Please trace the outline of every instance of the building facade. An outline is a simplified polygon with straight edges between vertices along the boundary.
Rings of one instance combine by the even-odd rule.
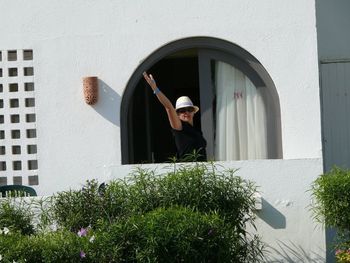
[[[319,60],[328,59],[327,46],[322,46],[327,30],[319,21],[325,16],[320,16],[326,2],[298,0],[291,2],[273,0],[261,1],[158,1],[109,1],[26,1],[4,1],[0,13],[3,21],[0,25],[0,184],[21,184],[34,186],[39,195],[47,195],[71,188],[79,188],[88,178],[103,181],[126,176],[132,167],[144,162],[149,167],[163,167],[166,160],[175,153],[165,113],[143,80],[141,72],[146,71],[154,75],[160,88],[173,101],[180,95],[189,95],[200,108],[195,121],[206,137],[209,157],[228,168],[239,168],[238,175],[256,182],[262,194],[262,209],[257,212],[257,229],[270,248],[270,261],[325,262],[325,229],[313,221],[309,208],[311,200],[309,189],[312,183],[323,171]],[[95,75],[98,79],[98,99],[95,105],[86,104],[83,94],[83,78]],[[318,47],[324,55],[319,58]]]

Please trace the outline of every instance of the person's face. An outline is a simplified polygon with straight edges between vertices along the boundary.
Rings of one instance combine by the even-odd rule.
[[[184,107],[186,108],[181,108],[177,110],[177,113],[180,119],[181,120],[185,122],[193,123],[193,117],[195,113],[194,112],[194,108],[192,107]]]

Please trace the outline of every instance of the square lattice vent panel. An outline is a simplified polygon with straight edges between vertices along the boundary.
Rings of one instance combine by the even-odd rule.
[[[35,91],[33,59],[33,52],[30,48],[25,50],[0,50],[0,185],[13,184],[38,185],[38,174],[37,143],[36,120],[35,107],[36,103],[35,98]]]

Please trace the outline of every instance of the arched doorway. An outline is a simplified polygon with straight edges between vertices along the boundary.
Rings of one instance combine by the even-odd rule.
[[[203,133],[208,142],[207,150],[209,158],[213,159],[228,160],[266,158],[270,159],[282,157],[279,102],[277,92],[269,75],[261,64],[250,54],[239,46],[220,39],[201,37],[196,37],[175,41],[157,50],[146,59],[136,70],[129,81],[122,99],[121,111],[122,164],[163,162],[175,155],[176,151],[165,111],[156,99],[142,78],[142,71],[151,72],[155,77],[159,86],[171,101],[175,102],[176,98],[182,95],[190,96],[196,105],[200,105],[200,111],[195,120],[195,125],[202,128]],[[221,96],[228,97],[224,92],[233,85],[218,80],[225,79],[233,74],[241,76],[232,79],[235,87],[230,94],[232,102],[219,102]],[[250,105],[257,100],[251,100],[252,94],[260,100],[257,107],[251,109],[246,105]],[[217,121],[230,115],[240,117],[229,121]],[[237,88],[238,78],[242,79],[245,84],[241,88]],[[260,144],[259,138],[254,143],[254,137],[264,137],[264,142]],[[234,110],[223,116],[221,112],[226,112],[229,106]],[[265,120],[252,124],[252,120],[261,119],[260,114]],[[264,150],[263,154],[248,153],[261,151],[260,147]],[[231,127],[222,126],[223,123],[232,123]],[[230,142],[231,138],[235,138],[235,142]],[[230,143],[234,146],[226,147]],[[264,143],[264,147],[259,146]]]

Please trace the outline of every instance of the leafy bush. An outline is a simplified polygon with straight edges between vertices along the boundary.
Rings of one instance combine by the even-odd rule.
[[[142,169],[137,169],[127,178],[126,189],[128,193],[124,195],[124,209],[129,210],[119,214],[132,214],[137,213],[142,214],[158,207],[170,207],[176,205],[188,207],[203,212],[216,211],[228,221],[237,223],[242,221],[252,223],[254,219],[254,214],[252,213],[255,203],[254,193],[258,190],[253,183],[234,175],[234,170],[227,170],[223,172],[219,172],[213,164],[197,164],[193,166],[179,166],[172,172],[167,173],[165,176],[156,175],[153,171],[149,171]]]
[[[65,226],[70,230],[74,232],[78,231],[81,227],[85,227],[89,225],[95,225],[98,219],[103,216],[102,211],[102,200],[99,194],[98,189],[98,185],[97,181],[93,180],[94,181],[88,181],[86,185],[80,190],[72,190],[59,193],[55,196],[51,210],[53,218],[57,221],[58,225]]]
[[[350,171],[334,167],[331,171],[323,175],[316,179],[312,186],[312,192],[315,199],[315,202],[313,206],[313,211],[317,220],[324,222],[328,226],[337,228],[340,232],[349,231],[350,225]]]
[[[247,224],[255,225],[253,211],[255,203],[254,194],[257,187],[252,183],[234,175],[234,170],[219,172],[213,164],[196,163],[191,165],[173,165],[171,172],[159,176],[153,171],[138,168],[124,180],[117,180],[110,182],[102,190],[97,181],[90,181],[80,190],[72,190],[55,194],[43,218],[50,223],[58,226],[58,232],[42,232],[28,237],[15,232],[7,239],[0,235],[0,253],[6,260],[19,262],[24,259],[28,262],[76,262],[80,260],[87,262],[260,262],[263,258],[263,246],[258,236],[248,234],[246,230]]]
[[[0,254],[3,256],[4,262],[25,262],[40,263],[63,262],[79,262],[81,249],[84,248],[83,240],[73,233],[68,231],[59,231],[57,232],[43,233],[38,235],[26,236],[11,233],[5,236],[0,236]]]
[[[350,262],[350,170],[342,169],[338,167],[334,167],[331,171],[323,175],[316,179],[311,188],[314,199],[315,199],[312,208],[316,220],[323,223],[329,227],[337,228],[337,236],[335,240],[335,245],[337,262],[345,263],[346,262]]]
[[[29,235],[34,233],[34,226],[32,222],[33,216],[30,210],[27,205],[22,202],[18,201],[19,202],[14,202],[12,198],[7,198],[0,201],[0,228],[5,227],[13,231],[17,231],[25,235]]]
[[[102,247],[109,248],[108,244],[112,239],[114,244],[118,244],[120,249],[118,252],[121,261],[126,258],[134,262],[241,262],[232,258],[231,257],[230,251],[234,251],[234,243],[231,235],[235,234],[217,214],[204,214],[180,207],[174,207],[170,208],[159,208],[144,215],[137,215],[129,218],[122,222],[114,224],[107,229],[110,231],[105,231],[110,237],[106,239],[107,243]],[[231,255],[237,258],[241,255]],[[113,254],[113,250],[112,252],[103,254]]]
[[[160,202],[162,206],[179,205],[190,207],[202,212],[213,211],[217,211],[228,222],[237,226],[240,222],[246,222],[253,223],[254,215],[252,212],[255,205],[255,200],[254,195],[257,190],[253,183],[234,175],[235,170],[227,170],[223,172],[219,172],[214,165],[196,165],[192,167],[183,166],[161,179],[159,188]]]
[[[247,251],[245,245],[237,242],[237,233],[216,214],[205,214],[181,207],[173,207],[171,208],[159,208],[144,215],[136,215],[111,224],[106,223],[95,232],[89,233],[92,229],[87,230],[84,236],[65,230],[43,234],[24,236],[17,233],[11,233],[0,237],[0,255],[9,262],[15,261],[20,262],[66,262],[77,262],[82,259],[86,262],[246,262]]]

